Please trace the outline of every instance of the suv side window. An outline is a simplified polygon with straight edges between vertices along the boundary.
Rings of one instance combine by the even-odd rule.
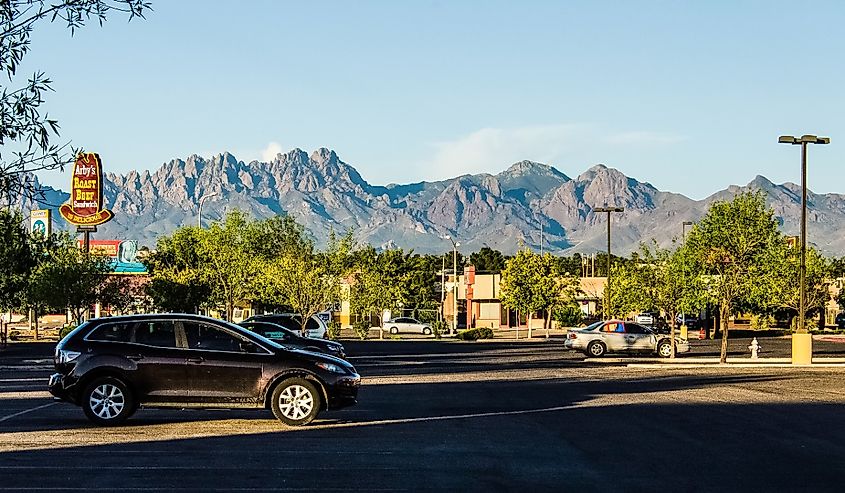
[[[174,321],[162,320],[154,320],[150,321],[145,321],[135,324],[134,338],[134,342],[141,344],[158,347],[173,348],[177,348],[175,325]]]
[[[131,342],[131,330],[134,324],[128,323],[108,323],[99,326],[86,336],[86,339],[92,341],[115,342]]]
[[[183,322],[183,325],[189,349],[235,352],[240,352],[240,344],[242,340],[230,333],[213,326],[207,324],[196,322]]]

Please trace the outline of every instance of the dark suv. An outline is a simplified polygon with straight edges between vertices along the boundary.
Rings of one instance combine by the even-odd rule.
[[[160,314],[93,319],[79,326],[57,344],[55,354],[56,373],[49,378],[49,390],[55,397],[81,406],[89,419],[100,426],[120,423],[132,415],[139,405],[157,407],[269,408],[279,420],[289,425],[303,425],[312,421],[320,411],[348,406],[356,403],[360,377],[353,366],[345,360],[326,355],[284,347],[239,326],[206,317],[183,314]]]

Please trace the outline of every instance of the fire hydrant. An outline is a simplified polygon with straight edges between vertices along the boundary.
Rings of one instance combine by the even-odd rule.
[[[758,353],[762,348],[759,344],[756,338],[754,338],[748,348],[751,352],[751,359],[758,359]]]

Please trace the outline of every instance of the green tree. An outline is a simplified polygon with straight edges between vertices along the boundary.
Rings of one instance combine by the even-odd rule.
[[[758,290],[758,296],[748,301],[759,311],[766,312],[779,309],[787,309],[791,319],[799,314],[800,302],[800,248],[792,247],[785,242],[775,243],[768,251],[764,270],[765,275],[761,278],[765,283],[764,289]],[[806,253],[806,310],[811,313],[821,311],[830,298],[829,285],[833,270],[833,262],[823,257],[815,248],[808,247]]]
[[[24,225],[24,218],[20,212],[0,208],[0,311],[6,311],[20,306],[23,302],[22,298],[29,275],[35,263],[30,246],[29,235]]]
[[[406,302],[403,291],[403,286],[405,279],[405,254],[400,250],[388,250],[377,253],[373,247],[369,246],[359,253],[357,268],[354,274],[351,288],[350,303],[352,312],[359,315],[369,315],[376,314],[381,322],[382,330],[384,325],[383,314],[384,310],[395,310]]]
[[[706,276],[705,281],[708,295],[718,304],[722,328],[721,363],[726,362],[728,337],[728,320],[738,303],[744,300],[758,299],[766,295],[767,277],[771,275],[766,269],[768,265],[767,257],[771,255],[771,249],[783,242],[772,210],[766,207],[763,195],[759,192],[739,193],[732,201],[718,201],[712,204],[701,221],[694,226],[687,239],[690,257]]]
[[[499,273],[505,268],[505,257],[501,252],[485,246],[477,252],[470,254],[469,263],[474,266],[478,272],[488,272]]]
[[[30,49],[31,37],[37,23],[59,20],[65,23],[72,34],[93,18],[102,24],[112,10],[128,14],[130,20],[137,17],[143,18],[151,6],[143,0],[2,0],[0,4],[0,65],[7,79],[12,85],[19,84],[18,88],[0,86],[0,196],[5,196],[11,201],[21,195],[31,196],[38,193],[29,177],[30,173],[41,170],[60,169],[71,161],[68,157],[69,144],[57,145],[51,140],[58,136],[59,126],[57,121],[42,113],[41,107],[45,100],[45,94],[51,91],[52,81],[42,72],[38,72],[24,82],[17,77],[18,68]],[[77,154],[71,149],[70,157]]]
[[[200,308],[207,305],[212,289],[210,284],[203,272],[203,260],[200,255],[201,230],[191,227],[184,227],[178,229],[168,236],[159,237],[155,252],[143,257],[143,261],[150,275],[150,280],[144,288],[156,309],[169,312],[196,313]]]
[[[86,310],[98,301],[99,289],[110,269],[110,260],[106,257],[80,251],[76,242],[68,235],[64,235],[50,252],[49,260],[40,262],[32,273],[29,290],[33,303],[55,309],[69,309],[73,317],[74,323],[80,323]]]
[[[551,313],[556,309],[560,309],[574,302],[574,297],[578,287],[578,277],[571,274],[560,272],[557,259],[549,254],[541,255],[531,252],[528,248],[518,251],[516,256],[506,262],[505,268],[502,272],[500,297],[502,304],[506,307],[528,315],[528,338],[533,336],[532,323],[534,312],[544,311],[549,315],[543,319],[546,326],[550,323]]]
[[[674,358],[674,342],[677,314],[697,310],[706,303],[703,282],[700,271],[692,261],[687,249],[683,247],[672,250],[661,248],[654,241],[651,246],[643,244],[631,262],[614,266],[610,282],[613,295],[613,305],[620,313],[629,313],[633,311],[661,311],[668,317],[670,330]]]
[[[265,258],[257,280],[258,300],[267,305],[288,307],[300,316],[302,334],[305,334],[307,321],[315,314],[331,308],[341,301],[340,281],[352,270],[352,257],[355,244],[351,230],[343,236],[337,237],[332,231],[326,250],[322,252],[311,252],[310,243],[296,243],[296,247],[288,250],[283,249],[281,254],[274,258]]]
[[[211,300],[225,306],[226,319],[231,321],[235,303],[242,301],[250,301],[255,298],[256,287],[255,283],[262,267],[261,257],[248,247],[257,245],[255,239],[256,229],[260,229],[260,225],[248,218],[246,214],[240,211],[232,211],[220,222],[211,223],[210,228],[198,231],[199,239],[198,250],[203,278],[211,288]]]

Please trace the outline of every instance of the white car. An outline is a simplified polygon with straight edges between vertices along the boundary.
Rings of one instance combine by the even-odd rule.
[[[590,357],[599,357],[609,352],[638,353],[656,353],[659,357],[666,358],[671,356],[672,352],[671,340],[669,336],[659,334],[651,329],[635,323],[618,320],[610,320],[597,322],[587,327],[579,329],[572,329],[568,332],[565,347],[569,349],[581,351]],[[690,349],[687,339],[675,337],[675,353],[688,353]]]
[[[383,327],[388,330],[390,334],[399,334],[400,332],[409,333],[414,333],[426,335],[432,334],[432,330],[429,324],[425,324],[413,318],[407,317],[400,317],[383,323]]]

